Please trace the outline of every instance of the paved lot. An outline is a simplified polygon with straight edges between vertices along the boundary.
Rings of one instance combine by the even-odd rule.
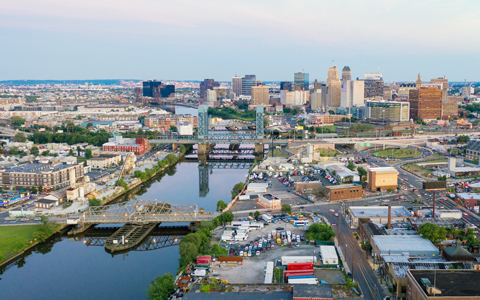
[[[299,247],[289,248],[286,246],[277,247],[272,250],[255,257],[245,257],[243,261],[243,265],[239,265],[235,267],[220,267],[216,266],[211,269],[220,273],[220,278],[226,280],[230,283],[234,284],[251,283],[264,283],[264,269],[268,261],[272,261],[275,262],[281,259],[282,256],[303,256],[312,255],[315,248],[314,246],[306,245],[300,245]]]
[[[316,270],[315,269],[314,274],[319,281],[323,280],[327,282],[329,284],[337,284],[335,283],[342,284],[346,284],[345,279],[342,272],[339,270],[329,270],[323,269],[325,270]]]

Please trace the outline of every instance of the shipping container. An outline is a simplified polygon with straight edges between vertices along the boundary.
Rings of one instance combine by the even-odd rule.
[[[313,271],[313,263],[309,262],[305,263],[292,263],[288,264],[287,269],[288,270],[308,270],[312,269]]]

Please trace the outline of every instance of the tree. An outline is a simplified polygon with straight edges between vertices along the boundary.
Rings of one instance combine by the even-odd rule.
[[[440,243],[445,240],[446,240],[447,230],[443,227],[430,223],[425,223],[419,227],[418,232],[422,237],[427,239],[431,241],[432,243],[436,245]]]
[[[219,217],[219,218],[222,223],[225,223],[232,222],[234,218],[233,213],[229,211],[222,213]]]
[[[137,132],[137,135],[141,135],[140,136],[144,134],[144,132],[142,128],[139,128]]]
[[[179,148],[181,153],[185,153],[186,149],[184,145],[181,145]]]
[[[30,148],[30,152],[32,155],[37,156],[39,155],[39,148],[35,146],[34,146]]]
[[[307,233],[307,237],[309,240],[322,241],[328,241],[332,240],[335,236],[335,232],[333,231],[332,227],[325,224],[319,223],[313,223],[309,228]]]
[[[362,181],[363,179],[364,178],[362,177],[367,176],[367,172],[363,167],[359,167],[358,166],[357,171],[361,179]]]
[[[27,140],[27,139],[24,133],[22,132],[17,132],[14,137],[14,142],[26,142]]]
[[[281,212],[286,214],[290,214],[292,213],[292,209],[290,204],[283,204],[281,210]]]
[[[260,216],[260,212],[259,211],[255,211],[254,216],[255,218],[256,216],[256,218]]]
[[[85,150],[85,158],[88,159],[92,158],[93,156],[92,154],[92,150],[88,148],[86,149]]]
[[[91,123],[89,122],[86,127],[87,127],[87,129],[93,128],[94,127],[93,123]]]
[[[352,171],[354,171],[356,168],[355,163],[354,165],[353,161],[349,161],[347,165],[347,168],[351,170]]]
[[[34,186],[32,186],[30,190],[32,192],[30,193],[36,194],[37,192],[37,188]]]
[[[89,206],[100,206],[101,204],[101,200],[94,198],[92,198],[88,200]]]
[[[441,176],[439,176],[437,177],[438,181],[447,181],[447,176],[445,175]]]
[[[226,207],[227,209],[227,205],[223,200],[219,200],[217,203],[217,211],[223,211]]]
[[[74,153],[72,149],[70,149],[68,155],[69,156],[74,156]]]
[[[388,190],[388,193],[392,193],[393,192],[393,188],[388,188],[387,192]]]
[[[183,242],[183,238],[179,245],[179,252],[181,257],[180,262],[181,266],[185,266],[186,265],[195,259],[198,255],[198,249],[196,245],[196,244],[189,242]]]
[[[167,161],[171,164],[175,163],[178,159],[177,156],[171,153],[166,156]]]
[[[80,156],[81,149],[80,146],[77,146],[77,156]]]
[[[171,295],[175,288],[173,275],[169,273],[159,276],[155,277],[150,284],[147,289],[147,299],[152,300],[162,300],[166,299]]]
[[[232,198],[233,199],[242,191],[244,187],[244,183],[240,182],[236,184],[235,183],[234,187],[233,187],[231,192]]]
[[[42,152],[41,155],[44,156],[49,156],[50,153],[49,150],[46,150]]]
[[[170,131],[175,132],[177,131],[177,127],[172,125],[171,127],[170,125]]]
[[[38,187],[38,192],[41,193],[43,192],[43,187],[41,186]]]
[[[459,136],[457,139],[458,143],[465,143],[469,140],[469,136]]]
[[[20,126],[24,124],[25,122],[26,121],[22,118],[18,116],[12,116],[9,120],[10,124],[16,126]]]

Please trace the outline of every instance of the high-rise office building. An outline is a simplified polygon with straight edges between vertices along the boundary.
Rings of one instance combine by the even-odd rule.
[[[351,80],[351,70],[349,66],[344,66],[344,68],[342,70],[342,81]]]
[[[402,100],[409,100],[409,91],[415,89],[415,83],[411,82],[406,82],[408,83],[401,83],[399,86],[398,91],[398,95],[401,101]]]
[[[327,79],[327,85],[328,89],[327,94],[327,103],[330,103],[329,107],[339,107],[341,104],[341,82],[338,75],[338,71],[336,66],[329,68]]]
[[[310,96],[310,102],[311,110],[314,111],[322,109],[322,89],[320,88],[316,88],[318,89],[314,89]]]
[[[391,101],[373,101],[367,100],[365,103],[365,118],[377,120],[391,121],[400,122],[405,122],[409,121],[410,115],[410,109],[409,102]]]
[[[234,77],[232,77],[232,90],[235,95],[236,99],[237,98],[242,94],[242,77],[236,76]]]
[[[269,105],[269,88],[266,86],[261,86],[256,86],[252,87],[251,94],[252,98],[251,99],[251,104],[254,105]]]
[[[301,90],[308,91],[309,89],[309,73],[299,72],[295,73],[294,74],[294,89],[297,90]]]
[[[251,96],[251,88],[256,85],[257,80],[256,79],[256,75],[244,75],[246,76],[242,77],[242,95],[249,96]]]
[[[448,79],[444,77],[438,77],[440,78],[435,78],[430,80],[431,83],[441,83],[442,85],[442,89],[444,89],[448,90]]]
[[[292,82],[290,81],[283,81],[285,82],[280,82],[280,90],[288,91],[292,91]]]
[[[217,82],[213,79],[205,79],[204,81],[200,83],[200,98],[204,100],[204,102],[207,98],[207,90],[213,90],[214,87],[218,87],[220,86],[218,82]]]
[[[358,81],[346,80],[341,82],[341,107],[349,108],[358,107],[364,107],[364,81]]]
[[[171,96],[175,94],[175,86],[173,85],[166,85],[164,84],[160,81],[152,80],[148,80],[150,81],[144,81],[143,84],[143,96],[145,97],[166,98]]]
[[[364,83],[365,89],[364,98],[366,98],[383,97],[384,93],[383,90],[384,84],[383,80],[382,75],[381,73],[365,73],[363,78],[357,78],[357,80],[362,80],[366,83]]]
[[[210,107],[214,107],[215,105],[215,101],[217,101],[217,95],[216,90],[212,89],[208,89],[207,91],[206,89],[206,105]]]
[[[313,90],[321,89],[321,87],[322,83],[319,83],[317,79],[315,79],[314,84]]]
[[[435,87],[425,87],[427,88],[415,89],[409,91],[410,112],[410,117],[415,120],[424,119],[436,119],[442,117],[442,105],[443,91]]]

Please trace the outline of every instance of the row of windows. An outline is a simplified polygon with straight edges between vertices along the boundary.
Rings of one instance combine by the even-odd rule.
[[[358,192],[361,190],[357,189],[356,190],[352,190],[348,191],[351,193]],[[343,194],[343,191],[337,191],[339,192],[335,191],[334,194]]]

